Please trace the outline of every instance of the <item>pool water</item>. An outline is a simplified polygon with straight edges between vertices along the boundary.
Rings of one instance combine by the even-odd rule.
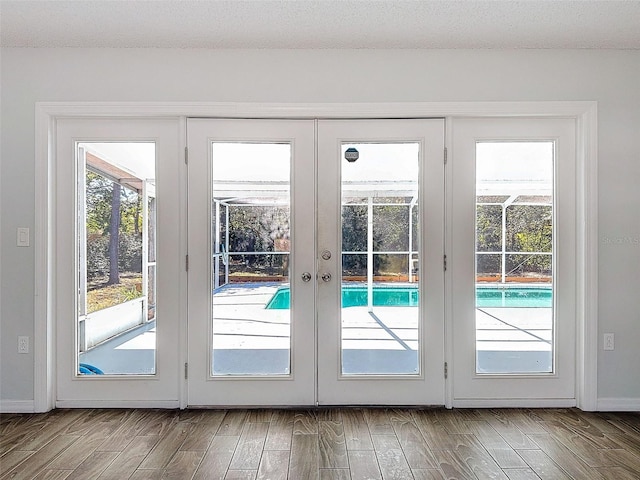
[[[552,307],[552,297],[553,293],[551,288],[526,288],[509,287],[505,288],[476,288],[476,307],[526,307],[535,308],[539,307],[548,308]]]
[[[522,288],[514,287],[500,288],[478,287],[476,291],[476,307],[515,307],[548,308],[552,306],[552,290],[548,288]],[[373,286],[373,306],[418,306],[418,292],[417,287],[391,287]],[[367,306],[367,286],[342,286],[342,307]],[[290,309],[290,292],[289,287],[280,287],[264,308],[271,309]]]

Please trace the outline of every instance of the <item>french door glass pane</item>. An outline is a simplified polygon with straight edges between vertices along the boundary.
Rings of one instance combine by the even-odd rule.
[[[79,269],[77,335],[77,371],[79,375],[110,374],[117,375],[154,374],[156,357],[155,274],[156,265],[155,250],[156,227],[155,204],[155,144],[147,142],[133,143],[114,142],[96,143],[83,142],[77,144],[78,180],[78,259]]]
[[[420,145],[416,143],[343,143],[341,161],[342,237],[341,340],[342,375],[419,375],[419,287],[418,257],[419,245],[418,198],[419,184],[418,180]]]
[[[476,143],[476,372],[488,374],[510,374],[553,373],[554,319],[553,308],[553,199],[554,143],[549,141],[529,142],[483,142]]]
[[[211,146],[212,199],[211,208],[211,251],[212,319],[211,325],[212,351],[211,374],[215,376],[244,375],[288,375],[290,371],[290,319],[289,298],[291,144],[282,143],[251,143],[213,142]]]

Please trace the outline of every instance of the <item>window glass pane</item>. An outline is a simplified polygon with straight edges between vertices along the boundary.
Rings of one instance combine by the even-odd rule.
[[[419,240],[418,193],[419,143],[369,143],[345,144],[342,149],[341,169],[342,181],[342,301],[341,318],[335,320],[341,322],[342,375],[414,375],[419,373],[419,352],[418,245]],[[346,149],[357,149],[359,159],[352,161],[345,159]]]
[[[554,142],[526,142],[477,142],[476,148],[476,373],[503,374],[552,373],[553,369],[553,243],[553,200]]]
[[[212,376],[288,375],[290,371],[290,332],[291,328],[289,280],[290,224],[290,191],[291,145],[275,143],[248,143],[216,142],[211,145],[212,199],[211,229],[212,249],[212,353],[211,372]]]
[[[155,180],[155,143],[92,143],[84,142],[77,145],[78,163],[78,257],[80,266],[77,328],[78,370],[79,375],[107,374],[124,375],[155,373],[156,326],[155,289],[155,241],[156,237]]]

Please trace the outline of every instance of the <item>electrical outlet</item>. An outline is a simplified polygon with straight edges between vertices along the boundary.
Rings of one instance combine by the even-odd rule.
[[[614,335],[613,333],[605,333],[604,336],[604,340],[603,349],[606,350],[614,350],[615,346],[615,342]]]
[[[29,337],[27,336],[19,336],[18,339],[18,353],[21,354],[25,354],[29,353]]]

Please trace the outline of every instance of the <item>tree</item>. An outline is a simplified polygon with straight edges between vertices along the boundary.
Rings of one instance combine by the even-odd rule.
[[[342,206],[342,250],[349,252],[361,252],[365,253],[367,249],[367,207],[362,205],[351,205],[347,204]],[[362,254],[347,254],[343,256],[343,269],[346,274],[355,275],[366,275],[367,267],[367,256]]]
[[[114,182],[106,177],[89,170],[86,175],[86,189],[85,193],[87,242],[87,278],[91,280],[108,275],[110,283],[119,283],[116,279],[121,272],[141,272],[142,258],[142,220],[141,216],[142,206],[142,198],[137,192]]]
[[[373,233],[372,239],[373,247],[373,268],[374,274],[378,275],[384,272],[395,273],[407,272],[409,267],[406,254],[381,254],[375,252],[406,252],[409,248],[409,206],[410,198],[391,197],[386,199],[389,203],[382,205],[378,204],[373,206],[372,211]],[[342,208],[342,251],[363,252],[363,254],[352,254],[343,256],[343,269],[350,275],[367,275],[367,258],[368,238],[368,206],[360,204],[344,204]],[[418,226],[417,215],[417,207],[414,207],[413,218],[414,228]],[[415,230],[413,234],[414,242],[417,242],[418,235]],[[417,250],[417,243],[412,246]]]
[[[552,255],[525,254],[525,252],[552,253],[552,207],[548,205],[513,205],[507,208],[507,233],[506,238],[507,250],[524,253],[510,256],[507,261],[506,272],[533,273],[543,275],[550,275],[552,268]]]
[[[228,252],[276,252],[275,244],[277,240],[289,240],[290,232],[289,219],[290,211],[288,206],[266,206],[234,205],[229,208],[229,239]],[[267,255],[242,255],[242,262],[245,267],[250,267],[251,271],[268,270],[270,274],[273,269],[280,269],[286,274],[287,266],[286,255],[275,254]],[[220,222],[223,239],[226,234],[224,223]]]
[[[119,242],[120,220],[121,190],[120,184],[114,182],[112,186],[111,214],[109,228],[109,245],[108,249],[109,255],[109,279],[107,284],[118,284],[120,281],[118,263]]]
[[[482,252],[501,251],[502,225],[502,205],[483,205],[481,204],[476,206],[476,250]]]
[[[552,256],[552,205],[536,204],[513,203],[507,206],[505,216],[505,239],[502,238],[502,205],[488,204],[477,204],[476,209],[476,248],[477,252],[490,253],[477,256],[477,275],[493,275],[501,273],[502,244],[504,240],[506,253],[505,275],[516,274],[520,275],[533,274],[546,276],[551,274]]]
[[[390,203],[386,205],[374,205],[373,210],[373,251],[400,252],[409,251],[409,215],[410,207],[406,204],[411,200],[407,198],[390,198],[386,200],[390,202],[396,201],[400,203]],[[374,255],[374,274],[389,273],[395,274],[402,273],[408,273],[409,264],[406,255],[388,254]]]
[[[104,235],[108,230],[110,222],[111,212],[112,188],[112,181],[103,176],[91,171],[87,171],[86,180],[86,194],[85,198],[86,206],[86,220],[87,232],[89,235],[94,234]]]

